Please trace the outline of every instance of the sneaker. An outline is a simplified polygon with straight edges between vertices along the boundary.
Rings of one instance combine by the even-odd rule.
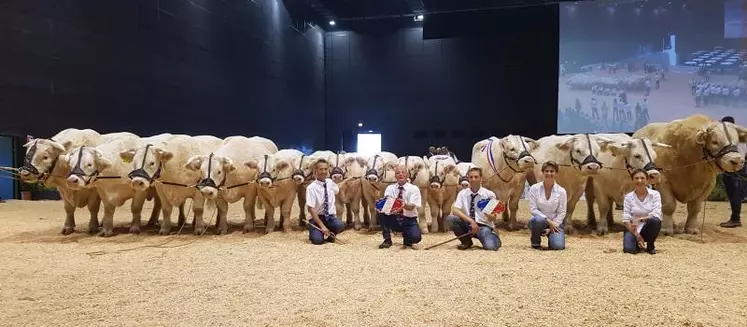
[[[392,241],[390,240],[386,240],[379,245],[379,249],[383,249],[388,248],[392,246]]]
[[[720,227],[725,228],[733,228],[742,226],[740,221],[729,220],[729,221],[721,223],[720,226]]]

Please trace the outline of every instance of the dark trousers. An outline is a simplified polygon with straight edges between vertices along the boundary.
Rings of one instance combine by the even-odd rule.
[[[740,176],[735,173],[724,173],[723,176],[723,181],[726,193],[729,200],[730,205],[731,209],[731,214],[730,221],[740,221],[740,215],[742,203],[742,199],[744,198],[742,182]]]
[[[343,231],[345,226],[340,219],[332,215],[323,216],[321,214],[319,217],[322,222],[327,229],[332,233],[337,235]],[[309,233],[309,239],[311,243],[317,245],[324,244],[325,242],[324,236],[322,232],[311,226],[315,226],[319,227],[313,219],[308,220],[310,223],[308,227]]]
[[[647,221],[641,230],[640,234],[646,243],[647,250],[655,249],[655,241],[659,234],[661,227],[661,221],[658,217],[653,217]],[[643,249],[638,248],[637,240],[635,236],[626,229],[623,236],[623,251],[626,253],[636,253]]]
[[[391,242],[391,232],[401,232],[403,235],[403,243],[407,246],[419,243],[422,239],[421,232],[417,222],[417,218],[411,218],[398,215],[387,215],[379,213],[378,216],[382,229],[382,234],[385,241],[387,240]]]

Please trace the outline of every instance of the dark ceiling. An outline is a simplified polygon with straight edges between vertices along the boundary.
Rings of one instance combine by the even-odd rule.
[[[397,18],[398,17],[410,17],[417,14],[431,14],[472,11],[556,4],[562,2],[568,2],[574,0],[285,0],[298,6],[302,6],[311,11],[317,20],[324,21],[334,20],[339,21]]]

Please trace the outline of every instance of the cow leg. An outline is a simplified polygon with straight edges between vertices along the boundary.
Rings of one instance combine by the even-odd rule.
[[[227,214],[228,206],[228,202],[222,198],[218,197],[215,201],[216,201],[216,205],[218,213],[217,214],[217,225],[216,234],[220,235],[224,235],[228,233]]]
[[[76,227],[75,222],[74,213],[76,208],[73,203],[74,199],[69,200],[71,201],[65,200],[64,203],[64,209],[66,217],[61,234],[64,235],[68,235],[74,232]]]
[[[667,235],[674,235],[674,228],[673,215],[676,209],[677,203],[674,197],[670,187],[668,183],[660,183],[657,188],[661,195],[662,205],[662,227],[660,233]]]
[[[360,215],[361,207],[361,201],[362,195],[358,194],[352,197],[351,203],[347,205],[348,209],[347,214],[353,217],[354,225],[354,229],[357,231],[361,230],[363,225],[361,221],[361,213]]]
[[[275,216],[275,208],[271,202],[260,194],[259,198],[265,210],[265,233],[271,233],[277,228],[276,223],[274,218]]]
[[[363,217],[363,225],[367,226],[371,226],[369,210],[369,205],[365,197],[362,193],[360,199],[360,212],[362,213]]]
[[[574,210],[576,205],[580,199],[582,192],[576,191],[572,193],[567,204],[566,216],[564,220],[564,229],[566,234],[570,235],[576,232],[575,228],[573,225],[573,221],[572,219]]]
[[[140,233],[141,222],[142,218],[141,216],[144,203],[146,200],[146,192],[135,192],[133,199],[132,197],[131,209],[132,219],[130,228],[128,233],[136,234]],[[106,223],[104,221],[104,226]]]
[[[417,208],[418,213],[418,217],[419,227],[421,231],[421,234],[426,234],[429,232],[427,223],[427,219],[425,215],[425,207],[421,205],[421,206]],[[428,195],[427,188],[420,188],[421,198],[421,203],[428,203]]]
[[[301,227],[305,227],[305,220],[302,218],[305,216],[306,208],[306,203],[305,192],[306,188],[304,185],[300,185],[297,189],[297,195],[299,211],[299,215],[298,219],[300,228]]]
[[[441,207],[441,213],[439,221],[439,231],[445,233],[450,231],[451,230],[451,226],[445,223],[447,218],[451,213],[453,205],[454,205],[455,199],[448,199]]]
[[[280,209],[281,214],[280,223],[284,232],[288,233],[292,231],[291,224],[291,219],[290,217],[293,205],[295,201],[296,196],[295,192],[289,192],[289,195],[281,202]]]
[[[89,226],[89,234],[94,235],[98,233],[100,227],[97,215],[100,207],[101,201],[100,197],[96,191],[93,191],[89,194],[87,206],[90,215]]]
[[[599,206],[597,199],[600,199],[604,196],[601,187],[596,187],[593,183],[593,179],[589,178],[586,184],[586,188],[584,193],[587,206],[587,225],[591,227],[596,227],[599,234],[600,228],[597,224],[594,208],[595,201]],[[601,235],[607,233],[606,224],[604,224],[604,231]],[[600,218],[604,216],[600,207]]]
[[[162,193],[159,191],[159,195],[161,198],[162,208],[162,217],[160,227],[158,234],[161,235],[166,235],[170,234],[171,226],[171,215],[174,205],[164,196],[160,196]]]
[[[193,233],[196,235],[202,235],[206,231],[209,226],[205,226],[204,218],[203,218],[205,202],[207,202],[201,192],[195,192],[192,199],[192,211],[194,216],[193,219],[194,229]]]
[[[430,210],[431,221],[430,232],[435,233],[439,232],[439,226],[440,208],[440,204],[438,203],[436,199],[429,199],[428,203]]]
[[[158,223],[158,218],[162,207],[161,200],[158,194],[156,194],[155,188],[152,188],[144,192],[152,192],[154,193],[153,198],[153,204],[154,204],[149,220],[146,225],[147,226],[156,226]]]
[[[186,202],[186,200],[179,205],[178,225],[180,227],[186,224],[186,215],[184,209]],[[194,226],[195,222],[194,217],[192,223]],[[192,204],[194,207],[194,201],[193,204]],[[194,200],[194,199],[192,200],[193,202]]]
[[[255,218],[256,214],[255,208],[256,204],[256,200],[257,198],[255,193],[252,197],[248,195],[244,197],[243,207],[245,214],[245,223],[243,228],[243,232],[245,233],[254,231]]]
[[[698,219],[698,215],[701,211],[703,207],[704,203],[702,199],[697,199],[687,203],[687,219],[685,225],[685,232],[689,234],[699,234],[701,231],[697,225]]]
[[[113,217],[116,207],[113,205],[108,203],[104,203],[104,214],[102,220],[103,227],[98,236],[109,237],[113,235]]]
[[[519,202],[520,196],[510,196],[510,195],[504,199],[506,200],[501,202],[509,204],[507,210],[504,210],[504,214],[508,212],[509,217],[507,229],[511,231],[519,229],[519,225],[517,221],[517,214],[519,206]]]
[[[611,198],[607,197],[608,196],[598,195],[595,202],[597,203],[599,210],[599,216],[600,218],[597,222],[596,233],[600,236],[607,234],[609,232],[609,228],[607,216],[612,213],[612,205]]]

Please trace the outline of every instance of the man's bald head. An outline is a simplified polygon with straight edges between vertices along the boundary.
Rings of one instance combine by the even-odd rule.
[[[408,175],[407,168],[405,165],[399,164],[394,168],[395,172],[395,177],[398,183],[398,184],[402,185],[402,184],[406,183]]]
[[[399,164],[394,167],[395,173],[400,172],[407,172],[407,168],[406,165],[402,164]]]

